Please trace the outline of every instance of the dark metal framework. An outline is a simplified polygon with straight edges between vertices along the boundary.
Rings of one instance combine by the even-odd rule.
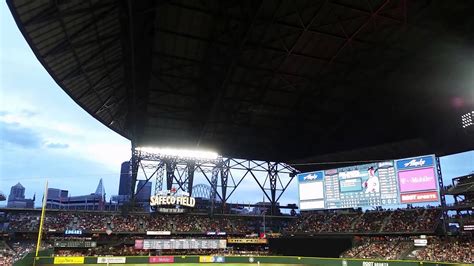
[[[272,214],[276,213],[279,200],[295,177],[299,171],[287,164],[275,162],[227,158],[219,158],[215,160],[200,160],[189,158],[167,157],[157,154],[135,150],[132,157],[132,181],[131,188],[134,196],[141,190],[141,186],[135,190],[138,173],[140,168],[147,182],[155,178],[155,193],[164,189],[168,190],[175,189],[178,191],[188,192],[192,196],[193,190],[194,175],[202,175],[210,186],[210,192],[209,196],[212,205],[211,207],[212,211],[218,203],[224,212],[227,202],[234,193],[245,178],[251,178],[262,192],[265,199],[262,200],[269,202]],[[151,170],[151,174],[147,174],[147,170]],[[166,180],[166,188],[162,187]]]
[[[443,210],[442,214],[443,230],[446,234],[447,231],[448,225],[448,211],[446,207],[446,200],[444,190],[444,184],[442,176],[441,166],[440,159],[437,155],[436,158],[436,168],[438,179],[438,187],[440,192],[441,190],[440,197],[440,202]]]
[[[373,146],[388,158],[397,158],[394,146],[385,144],[422,138],[421,152],[415,150],[416,146],[409,146],[404,157],[424,153],[444,154],[466,150],[472,147],[469,136],[457,130],[458,113],[444,108],[452,97],[468,99],[471,84],[462,83],[467,79],[455,71],[457,60],[432,60],[431,47],[434,55],[453,54],[439,47],[450,47],[461,52],[456,43],[472,43],[471,14],[474,2],[469,0],[445,1],[370,0],[366,1],[331,0],[298,0],[188,1],[178,0],[162,1],[142,0],[30,1],[6,0],[16,22],[36,56],[53,78],[72,99],[102,123],[132,141],[132,146],[176,146],[210,148],[229,158],[247,158],[289,162],[299,159]],[[450,85],[434,78],[441,77],[440,72],[450,77]],[[436,118],[436,124],[429,119],[417,119],[426,114]],[[340,160],[355,159],[346,154]],[[383,131],[372,130],[374,124]]]

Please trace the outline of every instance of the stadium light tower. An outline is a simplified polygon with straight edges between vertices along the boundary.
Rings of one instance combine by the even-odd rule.
[[[463,129],[470,129],[474,127],[474,121],[473,123],[474,117],[474,111],[471,111],[461,116],[461,120]]]
[[[152,147],[139,147],[135,150],[142,152],[153,154],[155,154],[163,158],[177,158],[195,160],[207,160],[211,161],[213,160],[217,160],[219,157],[218,153],[213,151],[196,150],[184,149],[164,148]]]

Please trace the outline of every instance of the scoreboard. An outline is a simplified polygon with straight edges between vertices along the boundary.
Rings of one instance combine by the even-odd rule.
[[[140,240],[135,240],[135,249],[156,250],[181,249],[226,249],[226,239],[142,239]]]
[[[95,241],[77,240],[64,240],[60,241],[55,241],[54,243],[54,247],[57,248],[94,248],[98,245],[97,244]]]
[[[298,182],[300,210],[351,208],[431,202],[439,202],[438,176],[435,155],[429,155],[420,157],[386,161],[314,172],[297,174]]]

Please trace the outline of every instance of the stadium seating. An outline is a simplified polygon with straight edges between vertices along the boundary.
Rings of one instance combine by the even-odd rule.
[[[381,210],[364,212],[356,211],[306,213],[298,217],[267,217],[266,226],[275,232],[279,232],[284,237],[291,237],[294,233],[309,236],[334,234],[354,236],[356,244],[340,256],[346,258],[383,259],[403,259],[409,255],[413,259],[432,261],[465,262],[473,262],[473,241],[457,238],[443,238],[431,237],[426,247],[415,248],[411,237],[412,233],[434,235],[440,220],[441,210],[437,208],[409,208],[411,209]],[[205,215],[183,214],[176,215],[162,214],[140,214],[122,215],[118,213],[80,212],[56,211],[47,213],[44,225],[45,237],[43,247],[51,247],[55,240],[74,240],[73,236],[64,235],[64,229],[78,229],[89,233],[98,244],[95,248],[81,249],[55,248],[55,255],[67,256],[130,255],[177,255],[181,254],[262,255],[273,255],[272,251],[264,246],[252,245],[245,247],[234,247],[224,250],[187,250],[185,254],[178,250],[160,251],[146,251],[134,248],[135,239],[142,239],[146,231],[169,231],[174,234],[191,237],[206,237],[206,232],[225,232],[229,234],[237,234],[242,237],[258,235],[262,229],[263,217],[227,216],[216,216],[211,218]],[[39,226],[39,212],[31,211],[14,211],[5,216],[8,224],[7,232],[15,233],[13,238],[3,245],[2,260],[11,263],[33,250],[35,243],[24,236],[34,236]],[[465,216],[466,220],[473,218]],[[75,237],[81,240],[81,235]],[[366,235],[361,237],[356,235]]]

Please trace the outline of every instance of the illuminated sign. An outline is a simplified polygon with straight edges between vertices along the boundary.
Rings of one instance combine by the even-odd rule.
[[[466,224],[468,225],[464,225],[463,228],[464,231],[474,231],[474,224]]]
[[[206,232],[206,235],[211,236],[225,236],[226,234],[226,232],[219,232],[210,231]]]
[[[385,262],[375,262],[367,261],[363,261],[362,264],[362,266],[389,266],[389,263]]]
[[[227,242],[229,243],[236,244],[267,244],[267,239],[261,238],[228,238]]]
[[[407,171],[401,171],[398,173],[400,192],[404,192],[426,190],[436,190],[437,182],[437,178],[434,170],[431,166],[430,168],[418,169],[411,170]]]
[[[146,235],[171,235],[171,231],[146,231]]]
[[[177,206],[194,207],[196,202],[194,198],[189,196],[189,194],[184,192],[180,194],[175,193],[177,192],[169,191],[162,191],[153,196],[150,197],[150,206],[154,207],[169,206]]]
[[[427,246],[428,242],[429,241],[425,238],[423,239],[414,239],[414,246]]]
[[[177,213],[184,213],[184,209],[180,208],[156,208],[156,211],[160,213],[176,214]]]
[[[414,203],[427,202],[434,202],[439,200],[437,191],[432,191],[430,192],[422,192],[414,193],[402,194],[401,197],[401,201],[399,202],[406,204]]]
[[[297,176],[300,183],[301,182],[308,181],[308,182],[319,181],[317,180],[321,181],[323,177],[323,176],[322,172],[309,172],[311,173],[306,173],[300,174]]]
[[[98,244],[94,241],[76,240],[60,240],[54,242],[54,247],[59,248],[95,248],[97,245]]]
[[[82,233],[82,230],[80,230],[68,229],[67,231],[66,229],[64,233],[67,235],[82,235],[83,231]]]
[[[434,166],[434,156],[429,155],[431,156],[425,156],[413,158],[397,160],[397,164],[396,165],[398,170],[406,170],[416,168],[422,168],[427,167]]]

